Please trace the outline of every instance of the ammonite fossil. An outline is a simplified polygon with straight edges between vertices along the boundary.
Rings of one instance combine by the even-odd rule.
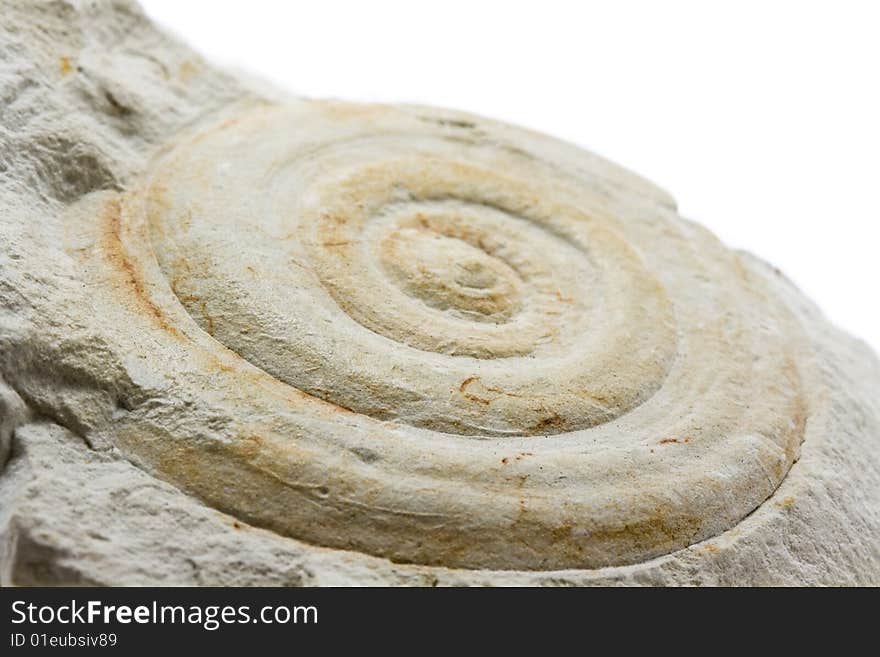
[[[58,581],[186,582],[190,576],[157,565],[169,552],[148,538],[158,525],[201,535],[203,550],[181,549],[190,560],[207,552],[207,583],[275,583],[291,553],[309,574],[295,581],[414,583],[877,583],[880,573],[879,365],[866,348],[837,333],[776,269],[724,246],[706,230],[681,218],[670,195],[615,164],[553,138],[462,113],[428,108],[271,98],[201,64],[179,46],[147,44],[154,30],[140,19],[123,54],[80,53],[80,72],[47,80],[42,102],[56,108],[75,97],[84,120],[54,118],[48,133],[25,134],[33,192],[11,186],[2,197],[4,245],[0,335],[12,452],[5,476],[36,480],[40,450],[58,430],[83,437],[86,471],[124,467],[122,494],[84,514],[153,515],[125,529],[153,566],[132,568],[113,546],[89,553],[87,532],[68,527],[42,547]],[[25,548],[5,556],[14,580],[40,579]],[[161,490],[161,505],[118,503],[147,481]],[[37,223],[13,211],[29,192]],[[232,553],[246,545],[252,552],[223,576]],[[119,72],[139,69],[137,84]],[[40,57],[55,46],[37,44]]]

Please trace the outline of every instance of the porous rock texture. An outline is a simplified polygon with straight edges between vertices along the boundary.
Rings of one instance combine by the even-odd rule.
[[[8,584],[405,585],[661,585],[880,584],[880,365],[867,346],[837,331],[778,271],[746,254],[729,250],[703,229],[681,218],[668,194],[608,161],[542,135],[457,112],[422,107],[366,105],[300,99],[215,68],[151,24],[131,2],[2,2],[0,57],[0,583]]]

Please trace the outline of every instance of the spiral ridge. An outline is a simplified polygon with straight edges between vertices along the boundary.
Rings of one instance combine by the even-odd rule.
[[[120,221],[148,247],[129,247],[152,297],[197,351],[227,365],[209,371],[202,356],[182,365],[195,385],[214,386],[252,422],[235,439],[221,445],[194,436],[126,443],[168,477],[222,509],[290,536],[403,561],[455,567],[536,569],[609,566],[639,561],[689,545],[733,526],[771,494],[796,458],[805,423],[800,381],[789,343],[798,328],[786,310],[764,293],[759,279],[710,234],[680,219],[667,196],[631,174],[551,138],[470,116],[421,108],[306,102],[251,108],[173,144],[127,201]],[[202,473],[180,464],[182,453],[204,465]]]

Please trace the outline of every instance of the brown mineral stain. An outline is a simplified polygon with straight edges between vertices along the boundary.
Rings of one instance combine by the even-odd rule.
[[[779,506],[784,509],[788,509],[792,507],[795,503],[795,498],[791,496],[787,496],[778,503]]]
[[[568,540],[571,538],[573,531],[573,526],[570,524],[564,524],[558,527],[555,527],[550,530],[550,534],[553,538],[554,543],[561,541]],[[582,547],[576,543],[574,545],[577,550],[581,551]]]
[[[535,456],[533,452],[525,452],[520,452],[512,457],[514,461],[519,461],[527,457]],[[501,459],[502,464],[507,465],[511,461],[511,457],[505,457]]]
[[[558,413],[553,413],[551,416],[544,418],[527,430],[527,433],[532,434],[539,434],[547,432],[548,429],[552,429],[555,432],[560,432],[565,430],[567,426],[563,418]]]
[[[59,68],[62,76],[66,76],[72,73],[74,69],[73,68],[70,58],[66,56],[62,56],[59,60]]]
[[[485,385],[478,376],[470,376],[463,380],[459,386],[459,392],[468,399],[484,404],[488,404],[502,396],[514,398],[523,398],[524,395],[513,393],[494,386]]]
[[[669,438],[665,438],[661,440],[657,443],[661,445],[668,444],[686,444],[690,442],[691,438],[687,437],[683,439],[681,439],[671,437]]]

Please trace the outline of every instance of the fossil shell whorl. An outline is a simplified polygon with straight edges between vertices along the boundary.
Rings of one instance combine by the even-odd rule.
[[[775,491],[798,454],[806,416],[798,359],[805,347],[798,324],[753,271],[708,233],[678,218],[669,197],[633,175],[549,138],[478,118],[417,108],[307,103],[251,108],[180,139],[156,160],[140,186],[106,216],[105,265],[117,272],[124,302],[142,304],[136,316],[151,323],[151,350],[162,353],[190,402],[243,419],[216,438],[209,427],[182,426],[169,434],[166,423],[131,419],[118,430],[118,445],[155,471],[208,502],[251,522],[320,545],[353,549],[403,562],[466,568],[523,569],[589,568],[634,563],[690,545],[734,526]]]

